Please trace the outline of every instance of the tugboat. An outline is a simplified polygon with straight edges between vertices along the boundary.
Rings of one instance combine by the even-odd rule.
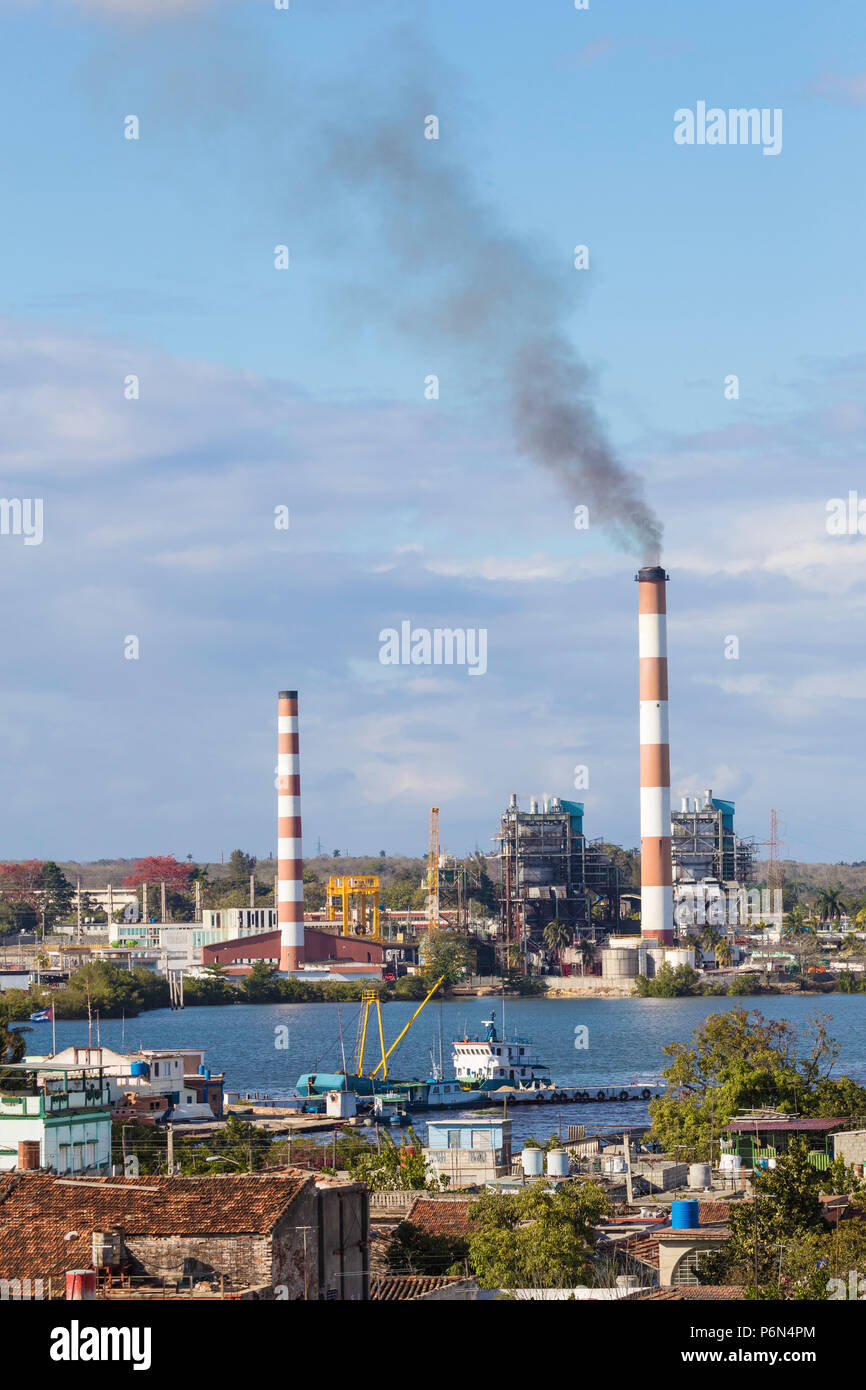
[[[500,1039],[497,1033],[494,1010],[491,1018],[481,1024],[487,1030],[484,1037],[466,1037],[454,1041],[452,1058],[455,1078],[460,1082],[468,1082],[484,1091],[494,1091],[506,1088],[518,1090],[550,1089],[553,1084],[546,1064],[534,1060],[534,1045],[528,1038],[517,1036],[510,1039]]]

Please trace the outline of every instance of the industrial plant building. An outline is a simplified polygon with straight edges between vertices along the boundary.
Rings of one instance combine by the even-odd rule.
[[[699,931],[705,925],[723,927],[747,924],[762,913],[761,895],[756,888],[749,889],[755,880],[755,841],[738,836],[734,829],[735,803],[714,796],[708,788],[701,797],[682,796],[680,810],[672,812],[671,850],[675,922],[682,933]]]
[[[498,863],[501,940],[503,945],[539,942],[547,925],[555,919],[571,928],[575,936],[594,937],[590,903],[599,898],[606,900],[610,919],[618,924],[620,913],[620,872],[597,842],[588,841],[583,828],[584,804],[555,798],[531,799],[528,812],[519,809],[517,796],[513,793],[500,821]]]

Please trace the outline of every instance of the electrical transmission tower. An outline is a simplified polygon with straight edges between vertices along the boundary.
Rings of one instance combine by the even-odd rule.
[[[774,894],[777,889],[780,894],[783,889],[783,877],[780,851],[785,843],[780,837],[780,829],[785,829],[785,823],[780,820],[776,809],[770,809],[770,826],[769,839],[766,844],[768,850],[767,879],[767,889],[772,910],[774,910],[776,900]]]

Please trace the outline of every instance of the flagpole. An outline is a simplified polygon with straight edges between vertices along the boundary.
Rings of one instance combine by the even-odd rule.
[[[56,1040],[55,1017],[55,1011],[53,1003],[51,1005],[52,1037],[52,1057],[56,1056]]]

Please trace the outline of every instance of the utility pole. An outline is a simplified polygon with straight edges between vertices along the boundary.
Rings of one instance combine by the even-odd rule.
[[[174,1173],[174,1142],[173,1125],[169,1122],[166,1126],[167,1148],[167,1168],[169,1176]]]
[[[82,914],[81,905],[81,882],[80,877],[77,880],[77,892],[76,896],[77,916],[77,921],[76,944],[81,945]]]
[[[249,896],[249,905],[251,909],[255,907],[255,874],[253,871],[250,875]]]
[[[624,1132],[624,1147],[626,1162],[626,1188],[627,1202],[630,1207],[633,1203],[632,1168],[631,1141],[628,1133]]]
[[[160,888],[160,900],[161,922],[165,923],[167,919],[166,914],[166,886],[164,881],[161,881]]]

